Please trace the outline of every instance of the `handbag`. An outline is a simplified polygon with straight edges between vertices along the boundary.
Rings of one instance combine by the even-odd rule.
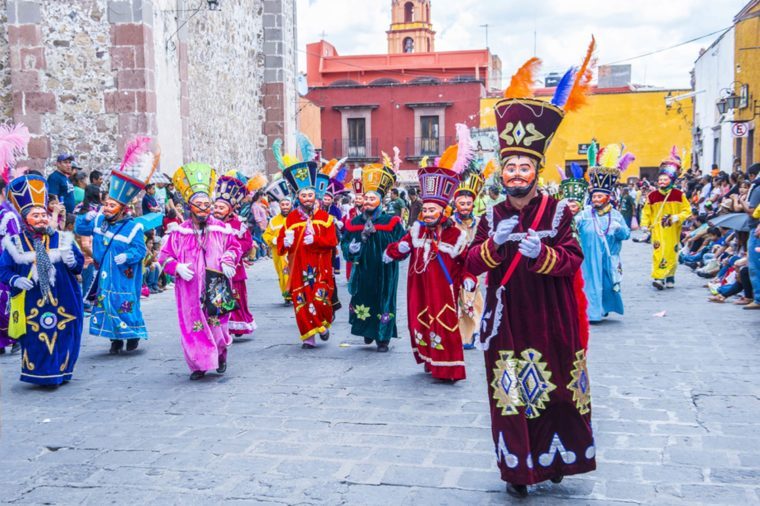
[[[8,336],[12,339],[18,339],[26,334],[26,319],[25,300],[26,290],[20,290],[19,293],[11,297],[10,310],[8,329]],[[31,278],[31,268],[30,271],[26,278]]]
[[[202,302],[205,313],[209,316],[223,316],[239,308],[238,302],[234,296],[230,281],[223,273],[212,269],[206,268],[205,275],[205,288]]]

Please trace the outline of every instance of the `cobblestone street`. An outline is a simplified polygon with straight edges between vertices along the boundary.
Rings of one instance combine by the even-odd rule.
[[[228,371],[223,378],[211,373],[200,382],[190,382],[179,342],[174,296],[170,291],[144,301],[143,308],[152,338],[134,355],[108,356],[108,340],[86,336],[73,381],[53,392],[18,382],[20,355],[0,357],[2,380],[2,432],[0,442],[0,504],[224,504],[478,505],[510,503],[495,465],[482,356],[477,350],[466,352],[468,379],[452,386],[434,381],[412,360],[406,327],[404,277],[399,294],[401,339],[394,341],[390,354],[379,354],[348,334],[345,277],[340,278],[342,309],[329,342],[312,351],[301,350],[291,307],[282,306],[270,262],[259,262],[250,271],[250,299],[259,329],[251,340],[234,344],[230,351]],[[650,245],[627,242],[623,248],[625,317],[615,317],[591,328],[590,361],[598,471],[535,488],[527,504],[676,504],[758,504],[760,492],[760,314],[729,304],[708,304],[704,280],[681,268],[676,289],[655,293],[648,281]]]

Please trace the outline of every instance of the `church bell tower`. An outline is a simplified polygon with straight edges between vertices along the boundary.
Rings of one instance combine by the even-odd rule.
[[[389,54],[412,53],[422,53],[435,51],[434,44],[435,36],[430,19],[430,0],[392,0],[392,21],[387,34]]]

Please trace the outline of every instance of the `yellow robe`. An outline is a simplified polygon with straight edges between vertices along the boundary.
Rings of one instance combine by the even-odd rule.
[[[479,283],[474,292],[467,292],[464,288],[460,288],[459,301],[458,307],[459,313],[459,328],[463,344],[469,344],[473,342],[473,336],[479,329],[482,314],[484,306],[484,302]],[[455,219],[456,226],[467,234],[467,244],[469,245],[474,239],[477,229],[478,219],[462,222]]]
[[[271,249],[274,266],[278,275],[279,284],[282,295],[286,302],[292,301],[289,291],[289,274],[286,256],[282,256],[277,253],[277,249],[275,242],[279,234],[280,230],[285,224],[286,217],[280,213],[272,218],[262,236],[263,239]]]
[[[651,192],[642,211],[641,227],[650,228],[653,253],[652,278],[661,280],[675,275],[678,263],[677,258],[680,242],[682,224],[691,214],[691,206],[687,198],[680,190],[672,189],[666,194],[662,194],[659,190]],[[671,223],[673,215],[679,217],[677,222]]]

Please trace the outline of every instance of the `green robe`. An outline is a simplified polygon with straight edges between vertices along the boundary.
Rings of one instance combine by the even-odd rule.
[[[376,232],[367,234],[366,241],[362,243],[362,233],[368,220],[364,214],[358,215],[346,225],[341,243],[341,247],[345,260],[352,263],[351,274],[348,285],[348,290],[352,297],[349,308],[349,320],[352,334],[364,337],[365,341],[374,340],[380,343],[388,343],[392,337],[398,337],[396,322],[396,302],[399,267],[397,262],[383,263],[383,255],[388,245],[401,239],[405,233],[400,217],[386,214],[378,211],[372,221]],[[348,250],[352,240],[362,245],[358,253],[352,253]]]

